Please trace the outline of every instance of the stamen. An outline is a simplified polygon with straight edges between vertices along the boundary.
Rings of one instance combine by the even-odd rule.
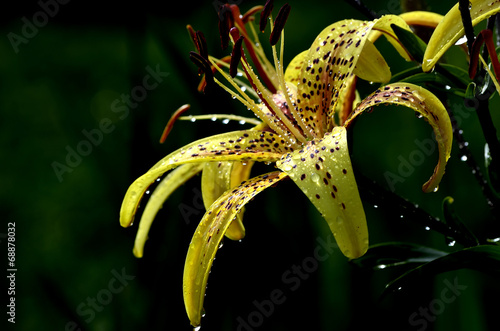
[[[281,35],[282,30],[283,30],[291,9],[291,6],[287,3],[281,7],[279,12],[276,18],[273,30],[272,31],[270,37],[270,42],[272,46],[276,45]]]
[[[264,6],[260,5],[252,8],[245,13],[242,18],[242,22],[245,24],[249,22],[249,21],[253,16],[253,15],[262,10],[263,10]]]
[[[221,46],[224,51],[228,46],[229,44],[229,32],[230,28],[235,24],[232,21],[232,17],[230,8],[229,7],[228,9],[227,4],[223,6],[222,5],[220,10],[223,11],[219,13],[219,22],[218,24],[221,41]]]
[[[259,27],[261,32],[264,32],[265,28],[266,28],[268,19],[270,16],[272,12],[274,6],[273,3],[275,1],[271,0],[268,0],[265,5],[263,10],[261,13],[260,21],[259,23]]]
[[[244,42],[249,55],[257,71],[267,87],[272,93],[276,93],[276,86],[263,66],[263,64],[260,60],[255,51],[256,47],[251,41],[245,28],[245,24],[242,20],[239,9],[236,5],[231,5],[230,8],[232,13],[233,25],[237,27],[240,32],[245,38]]]
[[[192,26],[188,24],[186,27],[190,36],[191,39],[198,51],[199,53],[198,45],[196,39],[196,33]]]
[[[265,121],[274,131],[286,139],[292,144],[296,145],[296,138],[304,142],[303,138],[300,133],[296,133],[297,130],[284,114],[274,101],[271,93],[266,89],[252,70],[245,58],[242,54],[242,61],[243,67],[248,78],[253,87],[259,95],[260,98],[269,111],[278,119],[275,121],[270,119]],[[265,116],[266,120],[267,116]]]
[[[208,50],[206,40],[203,33],[200,31],[196,31],[196,38],[198,46],[198,49],[199,53],[203,58],[208,59]]]
[[[288,89],[285,82],[284,78],[283,65],[283,57],[282,59],[284,44],[284,37],[282,38],[280,54],[280,59],[278,62],[277,54],[275,45],[272,47],[273,53],[273,57],[278,78],[279,85],[285,97],[286,102],[292,116],[299,125],[302,132],[297,129],[297,128],[284,113],[280,114],[279,116],[285,125],[290,131],[298,139],[303,143],[307,140],[304,134],[308,132],[307,128],[305,127],[303,122],[298,115],[289,95]]]
[[[175,122],[180,116],[190,108],[190,104],[185,104],[176,110],[169,120],[163,132],[159,142],[164,143],[168,135],[172,129]]]
[[[300,141],[304,142],[308,139],[305,138],[311,138],[315,137],[314,131],[310,128],[304,123],[299,115],[295,106],[291,99],[289,94],[289,90],[286,84],[284,77],[283,61],[284,45],[284,32],[282,29],[281,35],[282,33],[280,48],[280,57],[279,62],[277,55],[276,46],[272,46],[273,56],[275,68],[277,75],[279,86],[283,92],[290,113],[297,123],[302,131],[301,133],[296,129],[294,124],[290,122],[289,126],[293,126],[293,132],[297,137]],[[273,23],[271,20],[271,27],[274,31]],[[289,121],[288,117],[285,116],[286,120]]]
[[[231,56],[230,71],[229,69],[230,75],[233,79],[236,76],[238,67],[242,54],[242,43],[244,39],[244,36],[240,36],[235,43],[233,49]]]
[[[193,63],[198,66],[198,68],[202,70],[205,74],[205,79],[207,83],[207,86],[205,86],[204,91],[205,93],[206,87],[210,88],[210,86],[213,86],[214,80],[212,69],[207,59],[203,57],[199,54],[195,52],[190,52],[190,58]]]

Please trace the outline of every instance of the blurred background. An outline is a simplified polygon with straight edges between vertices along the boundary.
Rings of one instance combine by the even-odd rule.
[[[3,213],[0,231],[0,249],[7,255],[7,224],[14,221],[16,237],[16,324],[5,322],[8,330],[191,330],[182,299],[182,271],[189,242],[204,211],[199,204],[199,176],[180,188],[165,204],[152,227],[142,260],[131,255],[137,224],[124,230],[119,224],[119,207],[128,186],[162,157],[192,140],[229,130],[245,128],[241,124],[206,121],[178,122],[164,145],[157,142],[172,112],[185,103],[191,104],[190,114],[231,113],[250,116],[243,107],[218,88],[207,96],[196,91],[199,77],[187,54],[194,48],[184,27],[189,24],[205,33],[210,53],[219,57],[229,54],[220,49],[216,7],[221,1],[185,1],[181,3],[69,1],[11,2],[0,19],[0,150],[2,162],[0,201]],[[393,330],[492,330],[499,309],[500,286],[493,276],[469,270],[447,272],[381,298],[385,285],[406,269],[366,270],[351,263],[334,248],[324,261],[313,260],[315,249],[332,239],[328,227],[304,195],[289,180],[259,195],[248,206],[245,214],[246,238],[241,242],[225,241],[212,270],[205,302],[206,316],[202,320],[202,330],[286,330],[304,328],[318,330],[357,330],[363,328]],[[389,173],[402,175],[398,168],[424,140],[431,138],[431,127],[408,110],[383,107],[359,118],[351,133],[354,170],[415,204],[434,217],[442,218],[441,201],[447,196],[454,197],[456,210],[470,229],[479,237],[499,237],[499,229],[472,174],[454,149],[438,193],[422,194],[421,185],[429,178],[438,159],[436,150],[395,183],[387,180]],[[285,28],[285,62],[308,47],[325,26],[345,18],[367,19],[344,1],[290,1],[292,10]],[[395,205],[375,206],[368,192],[361,190],[372,244],[388,242],[410,242],[450,252],[462,247],[447,245],[442,235],[404,217]],[[460,111],[461,126],[474,156],[483,169],[484,140],[476,115],[457,97],[450,97],[450,108]],[[394,74],[410,66],[383,39],[378,44]],[[402,6],[399,0],[366,1],[377,14],[400,14]],[[450,282],[465,287],[452,302],[441,305],[443,291]],[[465,55],[453,48],[444,60],[466,69]],[[429,2],[425,9],[445,14],[454,1]],[[243,12],[264,1],[236,0]],[[274,293],[282,293],[281,301],[263,311],[258,309],[269,303]],[[495,125],[500,126],[497,95],[492,106]],[[272,170],[271,166],[257,165],[252,172],[257,174]],[[365,95],[376,88],[361,82],[360,91]],[[297,265],[307,272],[291,277]],[[439,313],[425,317],[422,312],[431,309]],[[149,74],[148,89],[140,89]],[[274,15],[284,2],[276,1]]]

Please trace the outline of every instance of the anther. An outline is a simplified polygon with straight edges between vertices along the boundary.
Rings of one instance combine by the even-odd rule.
[[[234,78],[235,77],[237,73],[237,69],[242,55],[242,43],[245,37],[241,36],[235,42],[231,56],[230,69],[229,68],[230,74],[230,76]]]
[[[221,41],[221,46],[224,51],[228,46],[229,44],[229,32],[230,28],[234,25],[232,21],[231,9],[230,8],[227,4],[220,7],[219,18],[220,18],[218,24]]]
[[[207,87],[211,86],[215,83],[211,66],[207,59],[203,57],[199,54],[195,52],[190,52],[190,58],[193,63],[198,66],[199,69],[205,73],[205,79],[207,83]]]
[[[291,9],[291,6],[287,3],[281,7],[276,18],[275,24],[270,36],[270,42],[272,46],[276,45],[281,35],[281,33],[284,28],[284,26],[286,22]]]
[[[275,1],[271,0],[268,0],[265,5],[263,10],[261,13],[260,21],[259,23],[259,27],[261,32],[264,32],[265,28],[266,28],[268,19],[271,14],[272,11],[274,6],[273,3]]]

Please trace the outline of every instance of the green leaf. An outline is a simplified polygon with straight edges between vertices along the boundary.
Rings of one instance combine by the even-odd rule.
[[[418,36],[413,33],[394,24],[390,24],[393,30],[397,36],[400,41],[414,60],[420,63],[422,62],[427,45]]]
[[[467,86],[470,82],[468,71],[467,71],[462,68],[449,64],[448,64],[443,63],[439,64],[438,68],[440,67],[444,69],[449,73],[454,76],[454,78],[459,80],[463,85]]]
[[[467,87],[465,97],[467,99],[473,99],[475,98],[476,88],[476,84],[474,82],[470,82]]]
[[[436,249],[411,243],[395,242],[389,242],[375,245],[370,247],[367,253],[364,256],[352,261],[353,263],[361,267],[377,270],[400,266],[426,263],[446,255],[448,253]]]
[[[384,296],[399,289],[403,289],[408,286],[413,286],[417,283],[419,283],[425,278],[433,277],[444,272],[462,269],[470,269],[488,273],[498,276],[500,275],[500,246],[495,246],[486,245],[482,246],[477,246],[454,252],[417,267],[405,273],[387,285],[383,295]]]

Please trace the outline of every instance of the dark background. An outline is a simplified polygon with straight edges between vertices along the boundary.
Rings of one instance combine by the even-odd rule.
[[[185,28],[187,23],[204,32],[212,55],[222,56],[228,53],[220,50],[215,2],[103,2],[74,0],[60,5],[48,21],[15,49],[7,36],[23,35],[24,17],[30,22],[43,9],[38,2],[16,2],[3,9],[0,24],[0,131],[2,220],[0,249],[7,254],[7,222],[16,223],[16,324],[7,326],[14,330],[72,330],[72,324],[83,330],[190,330],[182,299],[182,276],[184,261],[190,239],[203,213],[194,199],[200,180],[198,176],[177,191],[165,204],[152,227],[142,260],[131,255],[137,224],[127,229],[119,227],[119,208],[127,187],[160,158],[192,140],[243,126],[210,121],[178,122],[164,145],[157,143],[164,126],[173,111],[184,103],[191,103],[191,114],[227,113],[251,116],[220,89],[207,96],[196,92],[199,76],[187,53],[194,49]],[[247,236],[241,243],[227,240],[217,256],[209,281],[202,330],[246,330],[238,324],[256,312],[255,302],[262,303],[277,288],[286,298],[254,330],[314,329],[319,330],[355,330],[363,328],[394,330],[417,330],[424,325],[410,326],[409,316],[440,298],[446,280],[457,282],[467,288],[425,327],[429,330],[491,330],[498,310],[499,282],[491,276],[468,270],[449,272],[381,298],[385,284],[402,273],[403,269],[375,271],[359,269],[336,250],[308,274],[294,292],[282,276],[311,257],[319,242],[331,236],[328,227],[303,194],[290,181],[257,196],[244,213]],[[357,172],[377,181],[382,187],[389,188],[384,173],[388,171],[397,174],[401,158],[407,159],[417,147],[414,141],[430,138],[432,129],[410,111],[384,107],[360,118],[352,130],[353,165]],[[499,237],[498,224],[493,223],[484,199],[466,163],[460,161],[455,146],[438,193],[424,195],[420,188],[432,172],[438,157],[435,151],[402,182],[395,185],[395,192],[417,204],[433,216],[442,218],[441,202],[445,196],[454,196],[457,211],[477,236]],[[324,27],[343,18],[366,19],[343,1],[290,1],[292,10],[285,29],[285,63],[307,47]],[[402,240],[452,252],[461,246],[448,247],[441,235],[392,213],[394,205],[374,207],[367,194],[361,191],[369,226],[371,244]],[[141,83],[149,65],[169,75],[126,116],[112,111],[112,104]],[[65,164],[69,153],[87,139],[82,131],[96,130],[103,119],[110,119],[113,128],[84,156],[58,178],[53,163]],[[484,140],[475,113],[468,111],[461,124],[475,157],[482,166]],[[394,74],[409,66],[381,39],[380,47]],[[399,1],[368,1],[372,9],[380,14],[401,12]],[[113,278],[122,272],[134,278],[108,299],[105,295]],[[445,59],[466,69],[465,55],[454,48]],[[434,2],[428,9],[443,14],[452,6],[453,1]],[[88,300],[97,296],[110,302],[91,310]],[[263,2],[244,0],[239,2],[242,12]],[[497,95],[492,109],[496,126],[500,124]],[[178,207],[193,207],[194,213],[187,218]],[[258,165],[253,173],[270,172],[271,166]],[[365,84],[359,87],[365,94],[375,87]],[[451,105],[461,107],[461,99],[454,98]],[[282,5],[278,0],[274,13]]]

